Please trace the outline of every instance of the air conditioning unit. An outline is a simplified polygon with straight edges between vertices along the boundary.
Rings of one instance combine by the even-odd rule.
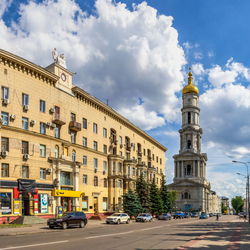
[[[50,108],[49,111],[51,114],[55,113],[55,108]]]
[[[16,115],[15,114],[11,114],[10,116],[10,120],[15,120],[16,119]]]
[[[30,126],[34,126],[36,123],[36,121],[35,120],[31,120],[30,122]]]
[[[23,158],[24,160],[28,160],[29,158],[29,154],[23,154]]]
[[[8,151],[2,151],[1,154],[2,157],[4,157],[8,156]]]
[[[9,99],[4,99],[6,98],[2,99],[2,104],[4,105],[8,105],[9,103]]]
[[[47,127],[50,127],[51,125],[50,121],[49,123],[48,121],[46,124]]]
[[[23,111],[28,111],[29,109],[29,105],[23,105]]]
[[[49,169],[46,169],[46,172],[50,174],[52,172],[51,168],[47,168]]]
[[[56,124],[54,123],[52,123],[51,126],[52,128],[56,128]]]

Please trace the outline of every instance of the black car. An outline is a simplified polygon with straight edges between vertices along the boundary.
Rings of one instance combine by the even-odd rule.
[[[85,213],[81,212],[69,212],[65,214],[60,218],[54,218],[48,219],[47,224],[48,225],[50,229],[52,229],[56,227],[60,227],[63,229],[65,229],[72,226],[79,226],[80,228],[84,228],[87,223],[87,219]]]

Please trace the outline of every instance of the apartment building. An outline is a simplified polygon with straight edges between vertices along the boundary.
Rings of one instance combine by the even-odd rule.
[[[1,164],[0,181],[0,217],[3,221],[6,217],[13,218],[23,215],[49,216],[71,210],[85,211],[88,215],[108,213],[122,209],[122,195],[130,189],[134,189],[137,176],[142,175],[149,182],[155,179],[159,186],[165,169],[165,154],[166,148],[114,110],[72,83],[73,73],[68,70],[64,64],[57,60],[47,67],[43,68],[18,56],[0,49],[1,118],[0,123],[1,150],[0,160]]]

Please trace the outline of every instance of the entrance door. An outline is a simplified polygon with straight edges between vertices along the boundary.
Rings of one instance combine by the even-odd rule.
[[[61,197],[61,203],[63,207],[63,212],[71,212],[72,210],[72,198],[68,197]]]
[[[98,209],[99,211],[98,206],[98,197],[94,197],[94,205],[93,203],[94,207],[94,213],[97,214],[98,214]]]
[[[30,215],[30,201],[28,193],[22,193],[22,215]]]

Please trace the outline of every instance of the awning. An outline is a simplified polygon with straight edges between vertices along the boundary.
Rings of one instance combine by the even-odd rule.
[[[55,189],[53,190],[52,191],[52,196],[63,197],[80,197],[84,196],[84,193],[80,191],[63,190],[61,190]]]

